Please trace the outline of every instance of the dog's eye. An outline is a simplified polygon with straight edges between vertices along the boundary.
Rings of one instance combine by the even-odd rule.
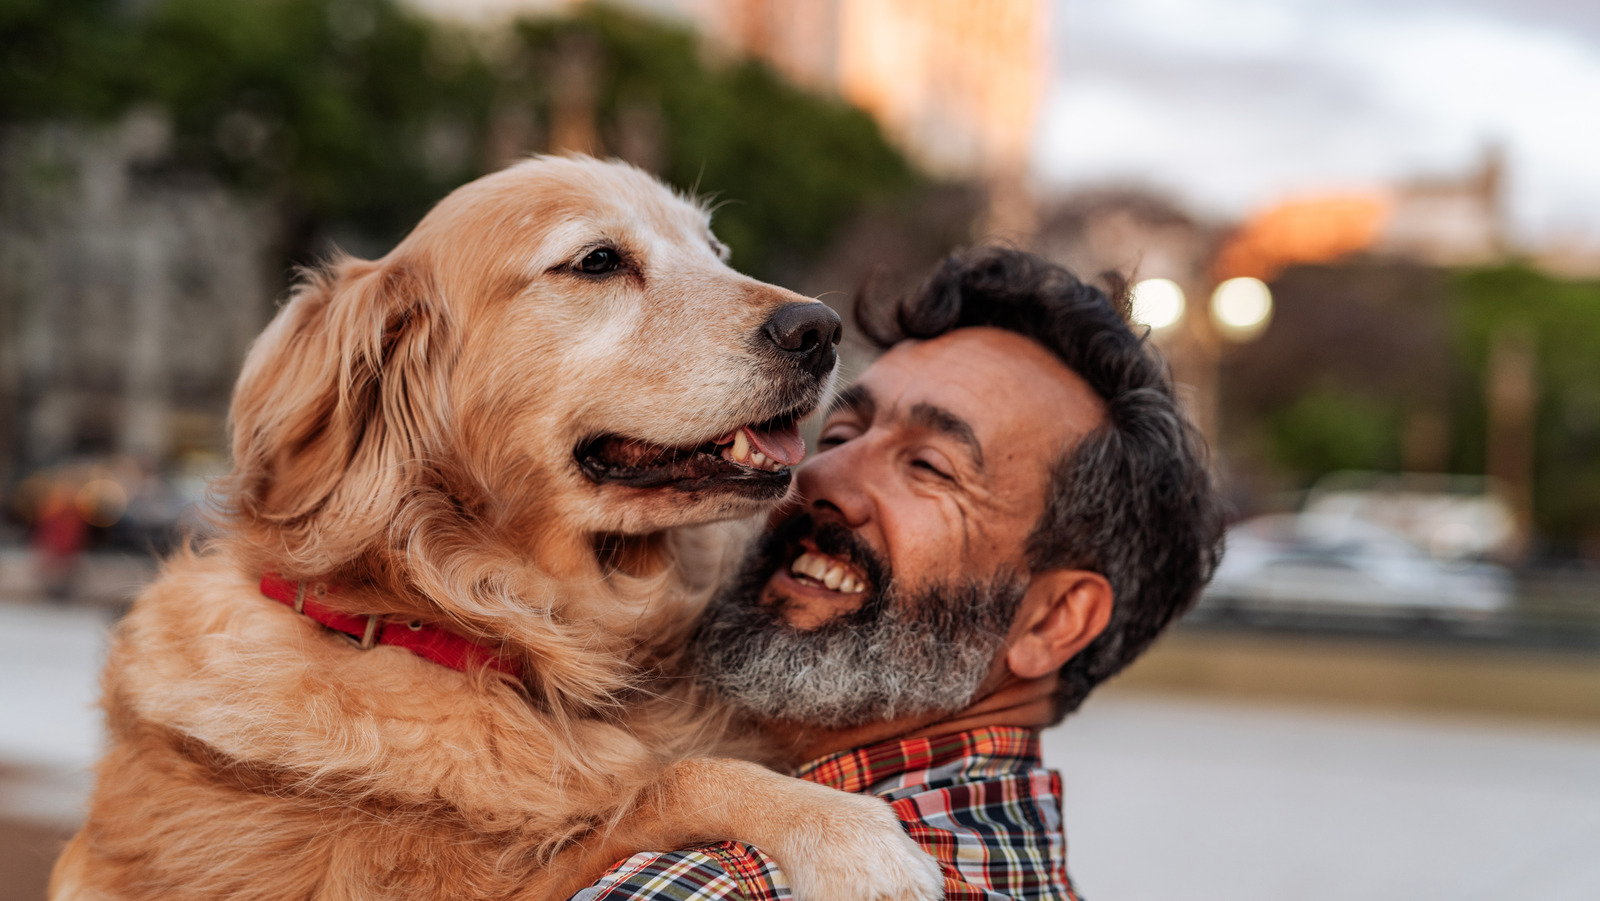
[[[591,250],[580,262],[578,268],[583,272],[589,274],[605,274],[616,270],[621,267],[622,261],[621,255],[615,249],[604,247]]]

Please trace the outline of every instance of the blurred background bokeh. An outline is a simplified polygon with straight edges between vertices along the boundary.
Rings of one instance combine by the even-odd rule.
[[[986,240],[1034,249],[1088,277],[1131,282],[1137,316],[1171,363],[1190,411],[1209,438],[1235,516],[1223,569],[1193,616],[1048,739],[1050,762],[1065,769],[1071,868],[1090,898],[1600,898],[1600,494],[1600,8],[1586,0],[643,0],[605,5],[526,0],[0,0],[0,875],[0,897],[39,898],[50,856],[77,819],[100,734],[91,706],[104,632],[179,535],[203,527],[206,480],[226,470],[226,400],[244,352],[296,274],[338,249],[378,257],[451,187],[531,153],[576,151],[622,158],[716,204],[715,227],[740,269],[848,308],[858,291],[902,291],[951,248]],[[846,377],[869,359],[847,347]]]

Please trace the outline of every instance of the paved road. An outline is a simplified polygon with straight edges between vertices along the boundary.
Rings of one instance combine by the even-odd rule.
[[[1552,728],[1485,720],[1433,719],[1256,706],[1107,693],[1046,738],[1046,759],[1065,774],[1070,868],[1087,896],[1095,901],[1340,901],[1524,899],[1531,901],[1595,901],[1600,888],[1600,730]]]
[[[93,707],[97,694],[96,678],[109,617],[103,608],[66,608],[0,601],[0,756],[0,901],[35,901],[43,896],[53,855],[81,816],[81,805],[90,785],[88,770],[95,758],[100,741],[99,719]]]
[[[1406,718],[1106,692],[1046,739],[1046,757],[1065,773],[1071,867],[1081,886],[1093,901],[1280,901],[1449,899],[1453,901],[1513,897],[1530,901],[1594,901],[1600,894],[1600,730],[1564,729],[1492,720]],[[106,619],[101,612],[0,602],[0,819],[0,901],[42,897],[49,848],[77,820],[99,734],[93,699]]]

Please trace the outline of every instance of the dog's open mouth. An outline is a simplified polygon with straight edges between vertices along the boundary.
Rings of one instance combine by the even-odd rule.
[[[579,445],[575,455],[581,470],[595,483],[610,483],[640,488],[670,487],[690,491],[721,487],[766,491],[786,489],[791,476],[790,468],[805,458],[805,446],[796,424],[805,411],[797,409],[761,423],[744,425],[695,446],[670,447],[612,434],[592,438]]]

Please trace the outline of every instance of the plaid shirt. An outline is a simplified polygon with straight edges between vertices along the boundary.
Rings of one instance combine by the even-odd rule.
[[[887,742],[825,757],[800,769],[795,776],[849,792],[866,792],[888,799],[914,839],[941,863],[948,901],[1019,899],[1079,900],[1067,876],[1059,775],[1042,767],[1036,731],[998,726],[937,738]],[[707,847],[668,853],[640,853],[616,865],[597,884],[575,895],[571,901],[623,901],[627,899],[660,899],[664,901],[791,901],[788,882],[769,856],[746,844],[724,842]]]

